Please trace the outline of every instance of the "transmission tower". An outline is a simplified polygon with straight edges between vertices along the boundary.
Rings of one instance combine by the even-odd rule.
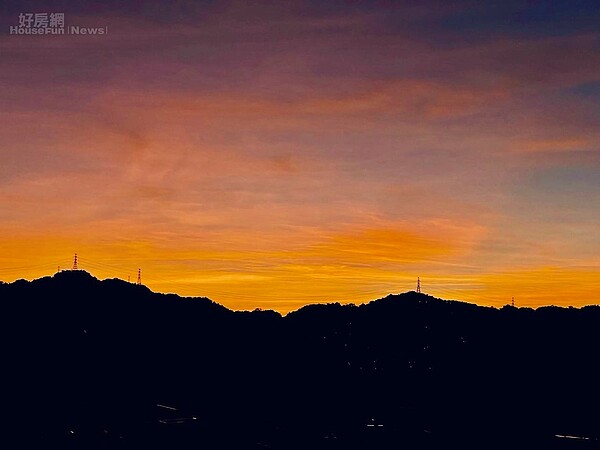
[[[514,307],[515,305],[515,300],[513,295],[511,302],[511,306]]]
[[[78,256],[76,252],[74,255],[72,270],[78,270]]]
[[[137,281],[136,285],[140,285],[142,284],[141,275],[141,268],[138,268]]]
[[[418,276],[417,280],[417,284],[416,291],[417,293],[421,293],[421,286],[420,279]]]

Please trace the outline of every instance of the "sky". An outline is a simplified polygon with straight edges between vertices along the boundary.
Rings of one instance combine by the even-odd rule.
[[[3,1],[0,12],[0,280],[32,279],[71,267],[75,251],[80,267],[100,278],[135,279],[141,267],[143,283],[155,291],[208,297],[232,309],[274,309],[284,313],[310,303],[358,303],[415,289],[418,276],[425,294],[499,307],[514,301],[519,306],[600,304],[600,6],[596,1],[498,2],[474,1],[251,1],[97,2]],[[103,35],[10,35],[24,13],[64,13],[66,27],[104,28]]]

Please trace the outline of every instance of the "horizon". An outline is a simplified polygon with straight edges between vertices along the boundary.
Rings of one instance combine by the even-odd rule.
[[[159,1],[76,2],[29,0],[0,5],[0,153],[0,279],[35,278],[59,267],[70,267],[75,251],[82,257],[81,265],[103,277],[135,278],[140,267],[144,284],[154,291],[209,298],[231,309],[289,311],[320,301],[361,303],[415,285],[419,276],[430,295],[500,308],[514,298],[518,306],[585,306],[600,302],[600,207],[600,108],[600,5],[596,2],[452,2],[311,2],[182,1],[170,6]],[[14,35],[11,28],[28,28],[26,14],[64,14],[65,25],[105,30],[97,35]]]
[[[512,304],[509,302],[503,305],[485,305],[458,298],[444,298],[433,295],[427,292],[415,290],[410,290],[398,292],[392,292],[358,302],[353,300],[335,301],[329,301],[325,299],[311,303],[304,304],[296,309],[290,309],[284,310],[269,308],[262,308],[258,307],[251,309],[232,308],[222,304],[215,299],[205,296],[187,296],[178,294],[175,292],[162,292],[154,290],[147,286],[143,283],[139,284],[135,281],[123,279],[117,276],[102,278],[87,270],[82,268],[72,269],[61,269],[53,273],[30,279],[22,278],[18,278],[9,282],[0,280],[0,284],[12,284],[20,281],[24,281],[30,283],[48,278],[55,278],[58,274],[79,273],[83,273],[92,278],[100,282],[109,281],[118,281],[132,285],[137,285],[149,290],[152,294],[167,295],[174,295],[179,298],[184,299],[206,299],[235,312],[271,311],[279,314],[283,317],[291,313],[298,311],[307,306],[327,305],[358,306],[364,305],[391,297],[398,297],[413,294],[431,298],[435,300],[450,302],[465,303],[484,308],[491,308],[499,310],[505,307],[512,307],[516,309],[530,309],[535,310],[541,308],[573,308],[573,306],[549,305],[540,305],[533,307],[520,305],[516,303]],[[589,306],[594,307],[600,307],[600,303],[589,303],[591,304],[581,305],[574,308],[579,309]]]

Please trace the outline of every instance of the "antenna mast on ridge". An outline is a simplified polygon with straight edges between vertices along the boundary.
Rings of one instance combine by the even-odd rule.
[[[418,276],[417,280],[417,284],[416,291],[417,293],[421,293],[421,286],[420,279]]]
[[[77,253],[75,253],[73,263],[72,270],[78,270],[78,257]]]
[[[140,285],[142,284],[141,277],[141,268],[138,268],[137,283],[135,284]]]

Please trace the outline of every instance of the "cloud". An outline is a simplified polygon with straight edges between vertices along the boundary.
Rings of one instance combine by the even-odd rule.
[[[531,153],[550,153],[571,152],[592,151],[591,146],[593,143],[588,139],[577,137],[572,138],[563,138],[539,140],[533,139],[516,142],[514,146],[516,152]]]
[[[71,21],[110,27],[106,37],[36,39],[0,35],[0,158],[0,229],[10,249],[3,260],[8,267],[33,247],[41,249],[40,262],[73,252],[74,248],[106,263],[122,257],[128,267],[145,266],[150,285],[172,289],[181,280],[183,294],[209,294],[232,305],[269,304],[284,308],[323,298],[364,300],[413,284],[418,273],[446,289],[481,289],[483,276],[541,267],[545,259],[561,269],[596,252],[597,222],[591,205],[596,185],[578,183],[566,175],[599,167],[599,110],[582,86],[594,86],[600,72],[598,33],[573,11],[574,27],[530,7],[446,4],[432,11],[432,3],[372,5],[368,2],[330,4],[233,2],[160,4],[111,3],[100,6],[70,5],[65,11]],[[532,14],[531,31],[511,25],[506,19],[524,11]],[[2,13],[2,24],[16,21],[12,5]],[[539,176],[558,173],[555,183]],[[564,192],[557,187],[565,181],[573,188]]]

